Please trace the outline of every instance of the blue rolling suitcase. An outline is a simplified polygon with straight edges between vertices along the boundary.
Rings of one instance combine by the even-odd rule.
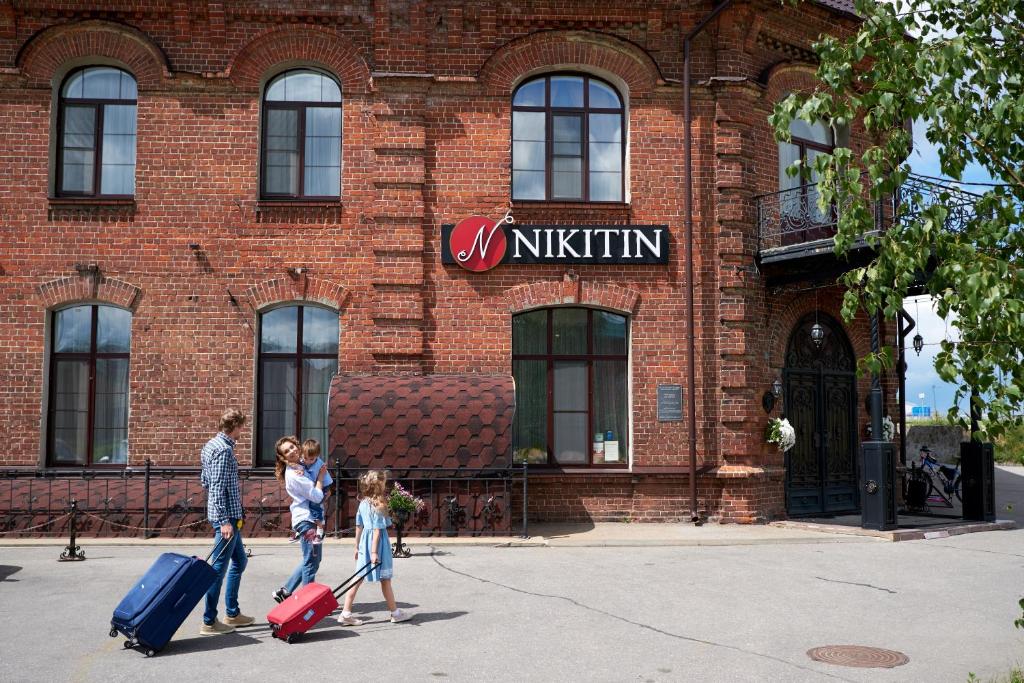
[[[206,560],[173,553],[163,553],[122,600],[113,613],[109,635],[115,638],[119,632],[127,638],[123,645],[127,649],[140,645],[145,648],[148,657],[162,650],[217,578],[209,561],[212,553]],[[233,544],[237,535],[220,546],[221,552]]]

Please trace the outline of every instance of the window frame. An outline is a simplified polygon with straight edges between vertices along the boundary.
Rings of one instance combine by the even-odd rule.
[[[52,310],[49,337],[47,416],[45,463],[48,468],[117,469],[129,466],[130,451],[124,463],[93,463],[94,448],[96,401],[96,375],[97,359],[123,359],[128,361],[128,408],[130,414],[130,388],[131,352],[108,352],[100,353],[96,351],[98,327],[99,308],[103,306],[120,309],[121,307],[101,302],[89,302],[70,305]],[[81,464],[55,461],[55,392],[58,374],[56,368],[58,360],[87,360],[89,368],[87,434],[87,449],[85,462]],[[86,352],[56,352],[57,332],[56,316],[59,312],[80,307],[90,307],[90,350]],[[133,313],[130,320],[134,320]]]
[[[133,166],[133,176],[137,168],[138,120],[138,96],[134,99],[70,98],[64,96],[64,87],[74,76],[91,68],[106,68],[113,69],[128,75],[135,81],[137,90],[138,81],[130,71],[117,66],[102,64],[90,64],[70,70],[61,81],[57,92],[58,98],[56,156],[55,188],[54,196],[61,198],[130,199],[134,199],[135,194],[108,194],[101,192],[104,109],[105,105],[131,105],[135,107],[136,136],[136,162]],[[74,106],[90,106],[94,109],[93,192],[81,192],[63,190],[66,110],[69,102]]]
[[[259,333],[257,337],[256,370],[256,426],[254,438],[255,444],[253,461],[255,467],[274,467],[274,462],[262,462],[263,438],[263,400],[264,374],[262,370],[264,360],[292,360],[296,363],[295,388],[295,399],[296,403],[294,433],[302,441],[301,429],[303,410],[303,359],[334,359],[337,365],[335,375],[340,367],[340,341],[338,350],[333,354],[303,353],[303,309],[307,307],[329,311],[338,317],[340,335],[340,312],[327,306],[312,304],[305,302],[290,302],[274,307],[265,309],[259,312]],[[262,339],[263,317],[270,312],[286,308],[296,308],[297,327],[296,332],[296,353],[265,353],[262,348]],[[328,444],[322,443],[322,456],[326,459]]]
[[[626,203],[627,147],[628,135],[625,98],[617,87],[606,79],[582,71],[558,71],[541,74],[524,80],[516,86],[511,95],[512,126],[510,125],[510,155],[512,159],[510,170],[510,194],[513,202],[533,202],[556,203],[578,202],[594,204],[619,205]],[[514,119],[516,111],[545,113],[545,199],[519,199],[515,197],[514,174]],[[589,115],[593,114],[618,114],[620,118],[620,161],[621,165],[620,180],[620,200],[590,200]],[[581,169],[581,198],[552,198],[552,191],[554,158],[554,119],[555,115],[576,115],[582,120],[581,137],[582,156]],[[562,76],[583,77],[583,107],[553,107],[551,99],[551,79]],[[590,80],[595,80],[614,91],[620,102],[620,108],[590,108],[589,93]],[[541,107],[518,105],[514,104],[516,95],[524,86],[544,79],[545,106]]]
[[[277,73],[264,84],[261,100],[260,169],[259,187],[261,199],[279,201],[340,201],[343,163],[344,97],[340,81],[327,71],[309,67],[297,67]],[[339,109],[339,186],[337,195],[305,195],[305,165],[306,109],[310,107],[320,108],[335,107]],[[267,112],[272,109],[297,111],[298,183],[298,194],[267,192],[267,139],[268,135]],[[304,72],[316,73],[333,81],[338,87],[341,98],[339,102],[288,101],[268,100],[267,95],[272,84],[293,74]]]
[[[546,314],[546,354],[517,354],[512,348],[511,361],[546,361],[546,441],[547,461],[543,463],[517,463],[539,468],[568,469],[628,470],[630,465],[630,447],[632,436],[632,425],[630,406],[630,386],[631,316],[619,312],[580,306],[554,306],[545,308],[522,311],[512,316],[534,313],[542,309]],[[558,463],[554,451],[554,365],[555,361],[569,361],[586,362],[587,374],[587,459],[585,463]],[[621,361],[625,364],[626,382],[626,412],[627,440],[620,444],[621,463],[593,463],[592,442],[594,434],[594,361]],[[554,333],[553,324],[554,310],[583,310],[587,311],[587,352],[583,354],[554,354]],[[597,354],[594,350],[594,312],[604,312],[622,317],[626,320],[625,354]]]

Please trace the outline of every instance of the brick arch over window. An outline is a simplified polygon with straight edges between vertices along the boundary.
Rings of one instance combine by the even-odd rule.
[[[822,294],[816,307],[814,296],[804,293],[789,301],[783,309],[781,315],[771,316],[775,319],[769,326],[768,348],[770,352],[769,366],[772,372],[780,370],[785,366],[785,355],[790,337],[797,323],[806,315],[814,312],[815,308],[835,319],[840,325],[852,345],[855,357],[860,358],[870,353],[870,339],[866,331],[867,321],[860,311],[852,323],[846,322],[841,313],[841,297],[834,293]]]
[[[774,65],[765,71],[762,77],[762,81],[766,86],[764,93],[767,100],[773,105],[785,98],[788,94],[797,92],[810,93],[820,84],[816,76],[816,66],[805,62],[785,61]]]
[[[160,48],[149,36],[130,26],[103,21],[91,20],[61,25],[43,30],[24,44],[16,58],[17,65],[32,87],[48,87],[64,65],[72,61],[81,61],[87,58],[106,58],[122,63],[136,79],[140,90],[157,89],[170,74],[167,57]]]
[[[513,314],[537,308],[564,305],[575,305],[592,306],[627,315],[635,315],[641,297],[637,290],[609,284],[583,281],[573,277],[566,277],[560,281],[541,281],[519,285],[506,292],[505,297],[508,311]]]
[[[555,70],[562,67],[591,68],[618,76],[628,85],[630,97],[649,93],[655,86],[664,82],[656,63],[644,50],[629,42],[609,35],[584,31],[548,31],[529,35],[513,41],[498,49],[484,64],[480,72],[480,80],[491,94],[511,94],[514,85],[525,75],[536,73],[546,69]]]
[[[72,276],[56,279],[37,286],[37,292],[45,307],[51,309],[79,302],[107,303],[134,311],[141,299],[142,289],[119,279],[103,277],[97,278]]]
[[[321,66],[331,72],[340,80],[343,97],[355,94],[365,94],[371,90],[371,78],[370,71],[364,59],[341,35],[329,30],[317,28],[282,28],[270,30],[255,38],[240,49],[227,69],[226,74],[239,88],[257,90],[266,76],[276,65],[283,63],[305,63]]]
[[[340,312],[351,292],[344,286],[329,280],[312,277],[305,278],[301,276],[296,279],[284,278],[270,279],[253,286],[246,291],[246,296],[255,310],[259,311],[275,304],[286,302],[308,302],[319,303]]]

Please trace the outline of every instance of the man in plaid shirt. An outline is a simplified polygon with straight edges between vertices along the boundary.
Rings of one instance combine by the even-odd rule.
[[[200,635],[213,635],[230,633],[238,626],[252,625],[256,619],[241,613],[238,603],[238,595],[241,576],[246,567],[247,559],[241,536],[241,521],[244,516],[239,487],[237,462],[234,455],[234,446],[246,420],[246,416],[236,409],[228,409],[220,419],[220,432],[207,442],[201,452],[201,484],[207,491],[207,518],[215,528],[215,560],[212,566],[218,577],[206,594],[206,605]],[[227,577],[225,596],[226,617],[223,623],[217,619],[217,608],[225,573]],[[220,549],[221,544],[227,544],[227,549]]]

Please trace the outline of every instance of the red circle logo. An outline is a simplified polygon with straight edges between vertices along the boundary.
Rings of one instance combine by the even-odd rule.
[[[493,268],[501,262],[506,252],[507,242],[502,226],[505,221],[499,222],[483,216],[472,216],[462,220],[453,229],[448,243],[453,257],[460,266],[473,272],[482,272]]]

